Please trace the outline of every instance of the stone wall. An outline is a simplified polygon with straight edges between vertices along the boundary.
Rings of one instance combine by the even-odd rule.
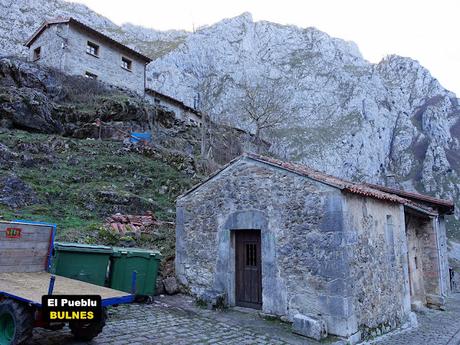
[[[439,256],[440,266],[440,276],[441,284],[440,291],[442,296],[448,296],[450,293],[450,278],[449,273],[448,250],[446,228],[446,224],[444,216],[440,216],[435,219],[435,225],[437,228],[437,239]]]
[[[174,113],[176,118],[178,119],[185,120],[185,112],[182,107],[176,104],[174,104],[166,99],[162,97],[154,96],[151,94],[147,92],[145,96],[146,101],[153,105],[158,105],[165,108]]]
[[[146,101],[153,105],[160,106],[174,113],[176,118],[187,122],[187,124],[201,126],[201,118],[197,114],[185,109],[176,103],[171,101],[166,98],[159,96],[155,96],[147,92],[146,91],[145,97]]]
[[[66,58],[65,39],[68,35],[68,24],[58,24],[50,27],[46,30],[34,41],[29,50],[29,60],[34,62],[34,50],[39,47],[41,48],[41,58],[35,62],[43,65],[61,70],[64,70]]]
[[[343,200],[341,191],[287,171],[245,158],[235,163],[189,194],[177,201],[176,244],[176,272],[181,283],[189,287],[193,294],[199,295],[208,290],[225,292],[230,305],[234,304],[234,250],[232,232],[241,229],[260,229],[262,242],[262,264],[263,312],[287,317],[291,321],[296,314],[319,316],[325,319],[330,333],[347,336],[357,331],[352,305],[353,300],[347,296],[348,259],[346,251],[343,216]]]
[[[349,242],[348,253],[350,265],[350,278],[352,282],[351,296],[358,324],[364,338],[381,334],[399,326],[406,321],[410,311],[410,295],[407,266],[407,245],[405,232],[404,213],[403,206],[374,199],[348,194],[346,198],[346,219],[349,237],[354,239]]]
[[[413,294],[412,301],[434,307],[438,307],[444,304],[444,299],[448,294],[450,287],[448,265],[446,256],[447,248],[444,220],[442,217],[431,217],[407,213],[406,218],[407,230],[409,242],[409,265],[411,269],[411,281]]]
[[[144,69],[145,65],[143,61],[134,55],[115,46],[101,39],[97,36],[82,30],[72,25],[64,24],[59,24],[51,26],[43,32],[37,40],[32,45],[30,51],[30,58],[33,59],[33,51],[36,47],[42,46],[43,58],[37,61],[51,67],[57,68],[68,74],[84,76],[87,71],[98,76],[98,80],[117,86],[135,91],[140,94],[144,94]],[[88,40],[100,46],[98,56],[91,55],[86,52],[87,42]],[[121,67],[122,57],[125,57],[132,61],[132,67],[131,71],[125,69]]]

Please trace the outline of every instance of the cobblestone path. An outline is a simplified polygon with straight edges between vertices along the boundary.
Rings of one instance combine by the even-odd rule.
[[[251,344],[275,344],[316,345],[320,343],[292,334],[289,325],[280,322],[263,320],[254,314],[235,311],[221,312],[202,310],[194,311],[190,308],[183,308],[177,305],[157,302],[153,304],[142,304],[122,305],[109,311],[109,320],[102,333],[89,344],[93,345],[106,344],[112,344],[119,345],[123,344],[138,345],[154,344],[159,345],[166,344],[170,345],[193,344],[236,344],[240,345]],[[460,294],[455,294],[450,297],[446,311],[427,310],[417,314],[419,328],[390,333],[375,339],[369,344],[387,345],[460,345]],[[49,331],[41,329],[34,330],[34,336],[29,345],[83,344],[74,341],[67,327],[59,331]],[[321,345],[342,342],[333,339]]]
[[[419,345],[460,345],[460,293],[450,295],[448,302],[446,311],[428,310],[422,313],[417,313],[418,325],[417,329],[412,329],[398,333],[385,335],[373,342],[373,344],[384,345]]]

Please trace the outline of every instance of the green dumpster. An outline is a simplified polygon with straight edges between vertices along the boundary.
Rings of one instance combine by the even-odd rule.
[[[114,289],[131,293],[141,296],[152,296],[155,292],[156,282],[161,256],[159,252],[155,251],[136,248],[122,248],[114,247],[110,262],[109,286]],[[133,282],[133,272],[136,272],[135,277],[135,282]]]
[[[74,243],[55,243],[52,267],[52,272],[58,275],[75,279],[102,286],[105,286],[107,271],[112,250],[111,247],[99,245],[89,245]]]

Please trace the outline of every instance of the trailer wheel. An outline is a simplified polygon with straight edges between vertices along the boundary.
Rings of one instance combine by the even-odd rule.
[[[6,299],[0,302],[0,345],[15,345],[20,344],[32,336],[34,317],[33,311],[25,305],[9,299]]]
[[[107,316],[106,309],[104,308],[102,317],[101,321],[97,322],[90,322],[74,321],[69,323],[69,327],[72,333],[77,340],[85,341],[89,341],[101,333],[105,325]]]

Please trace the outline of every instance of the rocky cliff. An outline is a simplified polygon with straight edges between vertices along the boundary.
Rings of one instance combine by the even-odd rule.
[[[123,42],[143,51],[157,59],[149,65],[148,79],[150,86],[179,99],[193,106],[199,93],[201,98],[211,89],[213,107],[209,111],[214,119],[249,128],[248,121],[237,106],[242,94],[241,84],[246,80],[272,80],[290,96],[285,105],[290,115],[270,136],[273,154],[292,160],[302,162],[332,174],[353,179],[390,184],[389,175],[395,175],[397,182],[404,188],[456,200],[459,193],[460,155],[460,109],[455,94],[443,88],[429,72],[415,60],[397,56],[388,56],[376,65],[365,60],[354,43],[332,37],[314,28],[301,28],[262,21],[254,22],[250,14],[245,14],[190,33],[179,31],[160,32],[131,25],[117,26],[84,6],[55,0],[42,1],[0,0],[0,45],[4,54],[24,54],[22,44],[44,18],[62,15],[71,15]],[[451,219],[450,230],[456,224]]]
[[[191,104],[196,97],[202,78],[212,78],[212,87],[218,93],[211,112],[214,117],[239,125],[244,124],[243,113],[235,112],[231,105],[242,96],[241,84],[245,79],[256,80],[262,78],[273,80],[290,95],[286,105],[290,115],[279,128],[270,134],[273,153],[284,158],[305,163],[332,174],[356,180],[391,183],[389,176],[394,175],[397,182],[404,188],[456,200],[459,192],[459,160],[460,108],[455,94],[443,88],[429,72],[415,60],[398,56],[388,56],[377,64],[370,63],[363,58],[355,44],[331,37],[313,28],[301,28],[265,22],[254,22],[248,13],[235,18],[228,19],[188,36],[180,46],[150,65],[153,86]]]
[[[59,17],[67,17],[71,16],[99,30],[113,38],[135,49],[140,50],[153,58],[160,56],[168,52],[184,41],[188,34],[184,31],[174,30],[164,32],[144,28],[131,24],[124,24],[121,28],[106,18],[96,13],[84,5],[58,0],[0,0],[0,55],[27,55],[27,48],[23,45],[44,20]]]

